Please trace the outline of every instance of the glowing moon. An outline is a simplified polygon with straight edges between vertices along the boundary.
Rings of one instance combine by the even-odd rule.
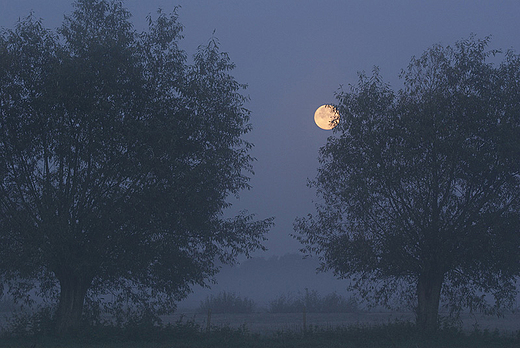
[[[315,111],[314,116],[314,120],[317,126],[322,129],[326,130],[330,130],[334,128],[338,124],[339,120],[339,114],[334,109],[331,105],[322,105]]]

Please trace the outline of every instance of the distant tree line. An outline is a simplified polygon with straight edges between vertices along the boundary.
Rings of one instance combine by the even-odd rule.
[[[359,312],[358,301],[352,296],[347,298],[334,292],[326,295],[321,295],[315,290],[309,290],[307,288],[304,294],[300,293],[297,295],[290,293],[281,295],[277,298],[269,302],[268,311],[271,313],[300,313],[304,311],[308,313],[354,313]]]
[[[236,314],[245,313],[253,313],[257,308],[257,304],[253,300],[246,297],[242,297],[238,295],[233,292],[222,291],[216,295],[209,295],[203,302],[202,300],[198,310],[202,313],[208,313],[208,310],[215,314],[224,313],[232,313]]]
[[[198,310],[202,313],[225,313],[235,314],[244,313],[251,313],[258,311],[266,310],[270,313],[301,313],[305,311],[309,313],[354,313],[359,311],[358,303],[354,297],[347,298],[334,292],[323,296],[319,294],[316,290],[306,290],[304,294],[300,293],[296,295],[292,293],[282,294],[278,297],[270,301],[267,308],[261,308],[251,299],[238,295],[233,292],[229,292],[223,291],[216,295],[209,295],[205,300],[201,302]]]

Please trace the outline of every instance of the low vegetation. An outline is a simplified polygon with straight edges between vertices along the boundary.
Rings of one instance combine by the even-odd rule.
[[[208,296],[203,302],[202,300],[199,308],[199,312],[206,313],[211,309],[211,312],[216,314],[225,313],[237,314],[238,313],[253,313],[257,307],[256,303],[253,300],[246,297],[243,298],[232,292],[228,292],[224,291],[215,296],[213,295]]]
[[[269,304],[269,313],[300,313],[304,310],[309,313],[353,313],[359,311],[358,304],[354,297],[349,297],[348,299],[334,292],[328,295],[322,296],[315,290],[308,291],[307,288],[305,294],[301,294],[295,295],[291,293],[287,294],[284,294],[273,300]]]
[[[231,325],[213,325],[208,329],[205,324],[183,317],[173,322],[162,321],[156,316],[129,317],[125,322],[104,320],[92,321],[81,330],[67,336],[57,336],[52,329],[53,323],[53,309],[49,307],[41,307],[30,312],[19,312],[4,323],[0,336],[0,348],[31,347],[43,348],[58,347],[83,348],[97,347],[116,348],[124,347],[161,348],[183,347],[270,348],[314,347],[335,348],[367,347],[374,348],[406,347],[413,348],[425,347],[430,348],[451,347],[470,348],[499,347],[520,347],[520,331],[507,333],[480,329],[476,325],[471,332],[462,331],[459,327],[446,323],[434,334],[424,335],[413,323],[405,321],[396,321],[379,324],[359,324],[348,326],[325,327],[312,325],[300,326],[261,334],[251,331],[246,324],[238,327]],[[269,311],[273,313],[283,313],[300,312],[305,305],[309,313],[322,313],[328,308],[329,312],[358,311],[357,302],[352,298],[347,299],[335,293],[323,296],[314,291],[306,291],[305,293],[282,295],[270,303]],[[258,308],[254,301],[229,292],[222,292],[215,296],[210,296],[201,302],[199,311],[206,313],[210,307],[213,313],[251,313]],[[11,302],[5,298],[6,304]]]
[[[407,322],[397,322],[373,326],[359,326],[328,328],[309,327],[307,331],[278,331],[272,334],[263,335],[250,332],[246,327],[234,328],[228,327],[212,327],[210,332],[192,321],[179,321],[172,324],[138,328],[107,326],[100,328],[92,328],[73,337],[58,337],[50,335],[40,335],[19,337],[5,333],[0,340],[0,348],[7,347],[63,347],[80,348],[104,346],[108,348],[131,347],[188,347],[192,348],[205,347],[277,348],[308,347],[346,348],[355,347],[388,348],[393,347],[413,348],[422,347],[435,348],[439,347],[470,348],[499,347],[518,347],[520,343],[520,332],[504,336],[495,331],[474,331],[468,334],[454,328],[444,328],[433,335],[425,336],[419,332],[414,324]]]
[[[304,311],[308,313],[354,313],[359,312],[358,301],[353,297],[346,298],[334,292],[323,296],[319,294],[316,290],[310,290],[306,289],[304,294],[299,292],[297,294],[291,293],[283,294],[269,302],[267,309],[268,313],[301,313]],[[243,298],[235,293],[223,291],[216,295],[207,296],[205,300],[201,302],[197,312],[202,313],[208,313],[211,309],[211,313],[218,314],[226,313],[231,314],[238,314],[251,313],[265,310],[264,308],[260,308],[253,300],[246,297]]]

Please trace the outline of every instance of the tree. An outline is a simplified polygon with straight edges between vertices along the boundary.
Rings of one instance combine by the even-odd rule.
[[[13,294],[22,297],[33,287],[41,294],[58,299],[56,318],[57,331],[62,333],[79,328],[86,299],[94,301],[99,294],[113,293],[117,304],[134,303],[155,314],[175,310],[175,302],[186,296],[194,284],[207,285],[219,268],[216,262],[233,263],[237,256],[260,248],[273,219],[257,220],[245,211],[232,218],[224,218],[224,209],[229,206],[227,198],[247,188],[253,158],[247,153],[252,145],[240,138],[252,128],[241,90],[246,87],[236,81],[230,73],[234,66],[227,54],[220,52],[215,38],[199,48],[190,66],[185,53],[178,47],[181,29],[175,10],[170,16],[160,12],[154,21],[150,16],[148,32],[136,33],[129,20],[130,14],[118,1],[78,0],[73,13],[56,32],[49,31],[31,17],[18,23],[15,29],[4,31],[0,38],[0,249],[0,269]]]
[[[305,245],[303,251],[319,254],[323,269],[332,269],[338,277],[353,279],[351,287],[372,303],[390,306],[394,300],[410,300],[415,309],[418,328],[429,333],[437,328],[440,299],[454,313],[466,308],[496,312],[510,304],[516,295],[515,281],[520,271],[520,57],[508,51],[502,63],[495,65],[489,62],[499,51],[487,51],[488,39],[480,40],[472,37],[451,47],[433,46],[418,58],[412,58],[410,65],[401,75],[405,86],[396,93],[384,83],[376,68],[371,78],[361,73],[358,84],[349,91],[339,93],[336,108],[342,118],[334,133],[320,150],[320,166],[316,179],[309,184],[316,188],[320,201],[316,204],[317,214],[295,220],[296,237]]]

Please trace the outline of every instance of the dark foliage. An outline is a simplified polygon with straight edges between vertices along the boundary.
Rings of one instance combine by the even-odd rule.
[[[247,188],[253,159],[248,153],[252,145],[241,137],[251,129],[243,86],[229,74],[234,67],[227,54],[220,52],[216,38],[199,47],[189,65],[186,54],[177,46],[182,28],[175,12],[169,15],[159,12],[155,19],[150,17],[148,30],[137,34],[129,20],[130,14],[119,1],[95,0],[78,0],[72,13],[57,32],[47,30],[31,16],[0,35],[0,255],[0,274],[8,283],[8,290],[16,299],[27,299],[31,292],[57,301],[56,319],[58,331],[78,328],[86,298],[93,303],[108,293],[115,297],[107,309],[115,310],[130,303],[157,314],[173,311],[176,302],[186,296],[194,284],[205,285],[219,269],[214,262],[233,263],[237,255],[259,249],[272,220],[257,221],[246,212],[224,219],[223,210],[229,206],[227,198]]]
[[[297,237],[305,247],[304,251],[321,255],[324,270],[331,269],[340,277],[353,279],[352,287],[370,302],[388,305],[402,299],[416,310],[418,326],[426,330],[434,330],[438,323],[438,303],[445,303],[454,314],[464,308],[495,313],[512,305],[516,292],[515,283],[520,271],[520,57],[509,50],[498,66],[489,61],[500,52],[487,50],[488,39],[480,40],[472,37],[451,47],[433,46],[421,56],[413,58],[407,70],[403,71],[404,88],[395,93],[383,80],[376,69],[371,77],[361,74],[357,85],[339,93],[337,109],[342,120],[320,152],[320,167],[316,178],[311,184],[318,192],[317,214],[295,221]]]

